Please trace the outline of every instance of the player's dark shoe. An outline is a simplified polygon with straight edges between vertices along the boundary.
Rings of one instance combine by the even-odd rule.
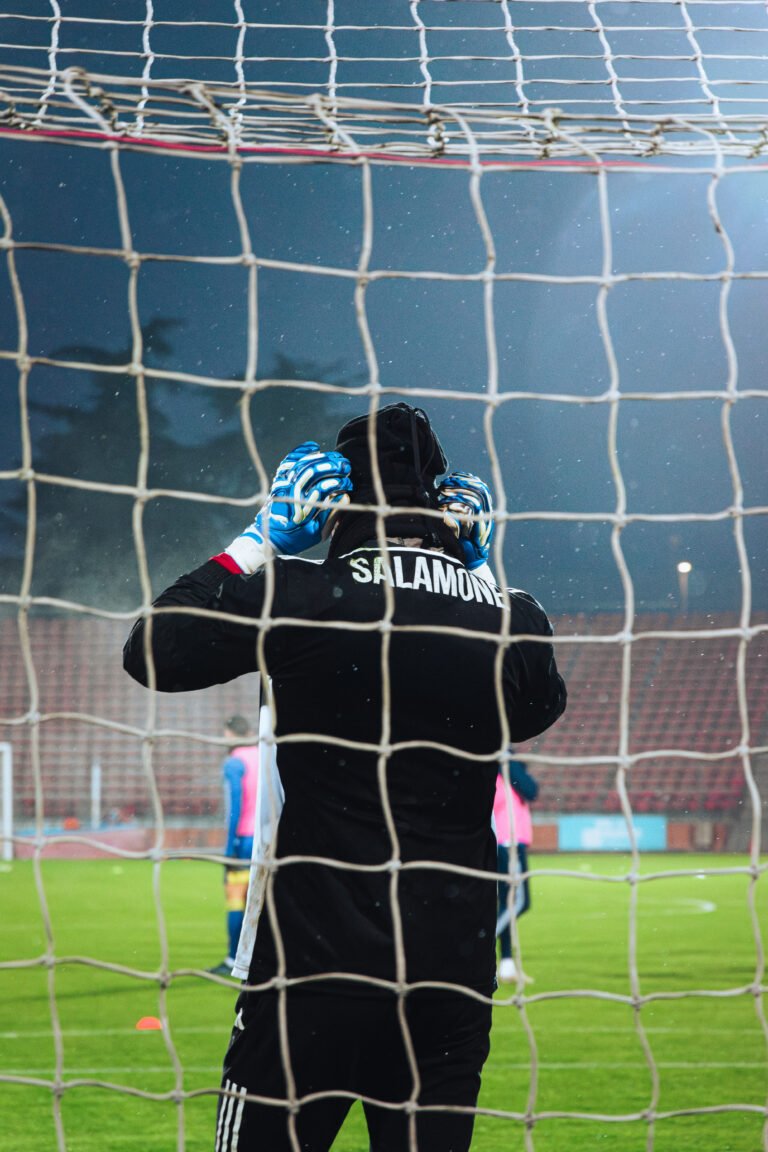
[[[224,961],[217,965],[206,970],[209,974],[213,974],[219,976],[232,977],[232,965],[227,963]]]

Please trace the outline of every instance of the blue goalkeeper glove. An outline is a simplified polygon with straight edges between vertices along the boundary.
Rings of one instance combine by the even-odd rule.
[[[349,475],[351,470],[350,462],[340,452],[323,452],[315,441],[309,441],[300,445],[285,457],[277,469],[267,501],[250,526],[225,550],[245,573],[250,574],[265,562],[265,544],[285,554],[294,555],[307,550],[321,539],[323,529],[331,515],[336,509],[348,503],[352,485]]]
[[[477,476],[464,472],[453,472],[442,481],[437,490],[438,507],[442,508],[445,522],[457,536],[462,547],[466,567],[471,570],[478,568],[487,562],[494,530],[492,497],[488,486]]]

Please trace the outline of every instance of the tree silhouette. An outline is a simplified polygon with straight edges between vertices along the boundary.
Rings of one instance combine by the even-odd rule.
[[[132,525],[135,495],[75,486],[78,482],[132,488],[137,484],[141,444],[136,379],[127,373],[104,370],[131,362],[130,350],[77,346],[57,349],[53,358],[93,364],[93,370],[85,372],[36,365],[30,377],[29,418],[34,473],[51,478],[36,480],[33,595],[81,602],[94,607],[126,610],[140,600],[139,569]],[[150,434],[146,488],[173,492],[146,501],[141,531],[154,591],[228,543],[250,519],[254,509],[241,503],[258,496],[261,486],[242,431],[242,390],[165,380],[148,374],[145,381]],[[308,379],[342,383],[343,367],[337,363],[322,367],[279,357],[268,377],[281,383],[257,392],[247,400],[257,451],[268,477],[285,452],[309,437],[328,445],[345,415],[346,396],[282,386],[286,382]],[[0,564],[3,591],[18,591],[29,510],[25,490],[17,484],[3,505],[12,527]],[[150,368],[173,365],[172,334],[179,321],[158,317],[143,329],[145,363]],[[212,496],[241,504],[202,501],[199,496]]]

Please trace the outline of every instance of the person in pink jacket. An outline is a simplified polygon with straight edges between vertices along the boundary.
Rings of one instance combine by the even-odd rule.
[[[529,804],[538,796],[538,785],[522,761],[512,759],[508,762],[509,787],[501,770],[497,775],[493,817],[497,840],[497,868],[500,875],[507,878],[499,881],[497,934],[500,944],[498,979],[500,983],[513,983],[518,981],[518,972],[512,954],[511,923],[531,907],[530,885],[528,875],[528,848],[532,842],[532,822]],[[510,893],[510,878],[516,874],[519,878],[515,884],[513,898]],[[510,854],[514,846],[516,850],[510,869]]]
[[[225,869],[225,891],[227,926],[228,953],[223,962],[207,970],[217,975],[228,976],[232,973],[243,923],[253,847],[259,773],[259,753],[258,740],[252,733],[250,723],[242,715],[234,715],[224,721],[223,734],[229,745],[228,754],[222,766],[225,794],[227,836],[224,854],[227,858]]]

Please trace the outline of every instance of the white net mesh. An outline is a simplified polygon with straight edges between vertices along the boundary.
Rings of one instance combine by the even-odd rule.
[[[215,146],[225,142],[246,149],[372,150],[427,158],[481,150],[502,157],[568,155],[593,148],[603,155],[712,154],[712,136],[724,152],[755,158],[765,147],[764,5],[757,3],[585,3],[581,0],[553,0],[526,6],[506,0],[423,0],[383,6],[312,0],[288,7],[282,20],[239,3],[217,5],[219,18],[178,19],[162,4],[135,5],[130,19],[79,14],[52,2],[49,13],[4,13],[2,92],[5,129],[110,135],[168,145]]]
[[[578,864],[533,869],[541,891],[557,880],[590,890],[584,913],[626,891],[623,979],[516,989],[496,1000],[500,1028],[519,1027],[515,1069],[488,1072],[503,1082],[477,1113],[502,1126],[478,1130],[478,1148],[511,1129],[526,1148],[579,1147],[579,1124],[606,1125],[614,1148],[687,1147],[668,1123],[690,1117],[713,1126],[696,1129],[691,1147],[718,1146],[716,1118],[733,1115],[752,1122],[743,1146],[767,1148],[765,1102],[755,1086],[723,1097],[716,1091],[667,1094],[667,1079],[683,1075],[653,1026],[669,1004],[681,1005],[669,1031],[700,1001],[724,1007],[747,1033],[757,1067],[765,1058],[760,777],[768,754],[765,403],[767,243],[764,220],[768,32],[764,4],[414,0],[410,3],[285,3],[278,17],[265,5],[219,3],[180,20],[167,3],[125,5],[107,19],[98,5],[22,4],[0,17],[0,145],[7,161],[1,198],[0,379],[7,414],[1,481],[11,529],[4,541],[2,738],[14,751],[16,854],[32,856],[35,913],[45,929],[42,949],[4,953],[4,977],[37,971],[42,975],[53,1049],[44,1073],[13,1061],[0,1068],[0,1081],[30,1091],[41,1088],[54,1123],[37,1145],[62,1151],[77,1145],[65,1111],[73,1093],[95,1087],[97,1116],[111,1109],[116,1098],[171,1105],[178,1149],[202,1147],[211,1129],[192,1107],[218,1087],[214,1073],[190,1081],[194,1059],[174,1016],[172,991],[196,966],[175,964],[168,941],[167,873],[179,855],[219,861],[211,780],[220,715],[250,709],[251,682],[169,702],[123,682],[118,647],[138,609],[175,575],[182,552],[191,563],[225,543],[266,493],[270,470],[295,427],[297,441],[389,397],[422,404],[493,481],[499,507],[495,564],[500,579],[532,589],[557,623],[557,656],[572,694],[565,720],[525,751],[531,769],[547,787],[544,825],[566,813],[616,812],[626,820],[627,854],[612,874],[586,874]],[[63,847],[149,862],[159,962],[73,953],[60,944],[45,863]],[[77,1031],[61,994],[72,965],[151,987],[172,1085],[155,1092],[150,1078],[70,1072]],[[693,876],[740,879],[741,966],[662,982],[643,977],[642,901]],[[600,1088],[579,1107],[574,1094],[557,1097],[547,1011],[584,1003],[593,1012],[595,1047],[615,1005],[631,1013],[645,1088],[615,1107],[603,1107]],[[732,847],[738,853],[723,864],[645,866],[637,816],[663,815],[682,848]],[[117,812],[108,836],[86,828],[94,780],[103,788],[102,807]],[[51,430],[70,418],[74,440],[52,452]],[[699,1075],[717,1035],[684,1057]],[[77,519],[93,520],[99,540],[71,534]],[[523,1089],[510,1107],[504,1076],[521,1078]],[[218,422],[228,438],[210,441],[198,427]]]

